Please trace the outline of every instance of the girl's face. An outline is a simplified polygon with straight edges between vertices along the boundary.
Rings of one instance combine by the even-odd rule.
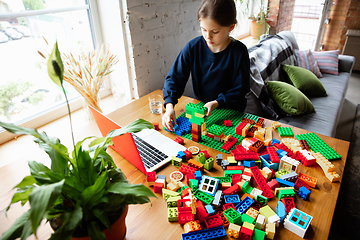
[[[204,18],[200,18],[199,20],[202,33],[203,36],[210,50],[215,53],[223,50],[227,47],[230,42],[229,33],[234,29],[235,25],[235,24],[231,25],[230,27],[226,27],[220,26],[217,22],[212,19],[208,17]]]

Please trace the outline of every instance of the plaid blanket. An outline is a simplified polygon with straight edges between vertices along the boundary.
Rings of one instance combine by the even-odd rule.
[[[262,40],[256,45],[248,49],[250,61],[250,74],[251,79],[250,88],[253,93],[261,102],[264,110],[274,118],[277,119],[282,116],[286,116],[287,114],[281,110],[271,98],[264,82],[271,81],[280,80],[280,74],[281,64],[296,65],[296,58],[291,47],[284,39],[277,35],[271,35]]]

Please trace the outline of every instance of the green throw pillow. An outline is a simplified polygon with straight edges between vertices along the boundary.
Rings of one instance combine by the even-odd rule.
[[[295,66],[287,65],[282,65],[283,70],[287,73],[289,79],[292,84],[293,85],[307,96],[310,97],[323,97],[327,96],[326,90],[325,89],[320,81],[317,77],[315,77],[317,76],[307,69]]]
[[[277,104],[282,110],[291,115],[299,115],[307,113],[311,113],[315,112],[314,107],[309,99],[299,90],[293,86],[287,83],[278,81],[266,81],[266,86],[269,91],[271,97]]]

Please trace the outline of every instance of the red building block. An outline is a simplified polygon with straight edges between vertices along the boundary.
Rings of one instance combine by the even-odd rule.
[[[244,160],[257,160],[259,159],[259,155],[255,152],[254,152],[248,151],[250,152],[241,153],[237,153],[234,155],[233,155],[235,159],[235,160],[239,161]]]
[[[264,151],[265,147],[264,143],[259,140],[257,141],[253,144],[250,146],[250,150],[254,152],[259,153],[263,151]]]
[[[219,210],[217,210],[216,213],[217,214],[219,215],[223,222],[223,224],[221,224],[225,227],[228,227],[230,223],[229,222],[225,215],[224,216],[223,211]]]
[[[231,127],[232,125],[232,124],[231,120],[224,120],[224,125],[227,127]]]
[[[264,192],[261,194],[269,199],[273,197],[275,197],[274,196],[269,186],[268,186],[264,177],[257,166],[253,166],[255,167],[250,167],[252,174],[256,183],[260,189],[261,190]]]
[[[174,141],[182,145],[184,145],[184,141],[181,137],[177,137]]]
[[[223,225],[223,222],[221,218],[218,214],[214,214],[216,215],[209,216],[204,220],[206,228],[211,228],[218,227]]]
[[[239,182],[240,182],[242,178],[242,174],[233,174],[231,180],[233,185],[234,185]],[[239,167],[241,167],[240,165]]]
[[[245,227],[242,227],[240,231],[239,239],[242,240],[251,240],[252,238],[253,230],[251,230]]]
[[[151,123],[154,125],[154,129],[158,131],[159,129],[160,131],[159,124],[160,123]]]
[[[153,188],[154,188],[154,192],[157,193],[162,193],[162,189],[164,188],[164,183],[156,182],[155,181]]]
[[[156,173],[154,172],[147,172],[146,175],[147,182],[155,182],[156,180]]]
[[[254,136],[254,132],[258,130],[258,127],[254,126],[252,126],[248,131],[247,136],[253,137]]]
[[[302,173],[299,173],[298,175],[298,179],[299,179],[307,184],[311,187],[314,188],[316,187],[317,179],[315,178]]]
[[[268,146],[266,150],[269,155],[270,159],[272,163],[280,163],[280,160],[275,148],[271,146]]]
[[[207,160],[210,156],[208,152],[206,151],[208,150],[202,150],[204,151],[200,151],[200,153],[204,153],[205,160],[206,158]]]
[[[185,175],[190,174],[194,174],[197,169],[183,164],[180,168],[179,171]]]
[[[241,135],[242,135],[242,131],[247,124],[248,123],[242,122],[236,127],[235,132],[236,134]],[[246,133],[247,135],[247,132]]]
[[[192,152],[190,152],[190,151],[186,149],[186,150],[183,151],[185,154],[187,160],[191,158],[192,156]]]
[[[205,220],[209,215],[206,210],[202,202],[203,201],[197,200],[196,203],[197,209],[196,214],[196,218],[200,220],[201,223],[204,223]]]
[[[286,213],[289,213],[291,209],[295,207],[295,203],[293,198],[291,197],[288,197],[284,198],[281,200],[284,205],[285,205]]]
[[[238,139],[234,138],[235,137],[230,137],[229,139],[221,148],[227,151],[228,151],[237,143]]]
[[[310,187],[304,182],[299,179],[298,179],[295,181],[294,188],[297,190],[301,189],[299,188],[303,186],[309,190],[310,190]]]
[[[237,193],[239,189],[239,185],[237,184],[236,184],[232,186],[224,190],[223,189],[223,194],[226,195],[232,195],[237,194]]]
[[[265,121],[265,119],[264,118],[260,118],[260,116],[255,124],[255,126],[259,127],[263,127],[263,125]]]
[[[233,203],[227,203],[223,205],[223,211],[227,210],[229,208],[234,208],[232,209],[236,210],[235,205],[234,207]]]
[[[267,183],[271,190],[275,191],[275,189],[279,187],[279,183],[275,180],[277,179],[273,179]]]
[[[251,119],[246,118],[242,118],[241,121],[242,122],[249,123],[250,125],[254,125],[255,121]]]

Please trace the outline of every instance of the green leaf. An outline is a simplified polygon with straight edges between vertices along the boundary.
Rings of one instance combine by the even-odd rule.
[[[86,209],[90,209],[99,202],[99,201],[102,197],[105,191],[105,188],[107,180],[107,172],[103,172],[100,176],[95,182],[94,185],[90,186],[83,191],[81,195],[81,199],[83,203],[83,208]]]
[[[30,210],[26,211],[21,217],[19,217],[11,227],[5,232],[3,234],[1,238],[1,240],[15,239],[21,236],[23,231],[29,231],[26,229],[24,229],[27,222],[30,222]]]
[[[101,231],[98,224],[94,221],[93,221],[88,224],[87,226],[87,230],[89,237],[90,235],[91,240],[106,240],[105,234]]]
[[[41,142],[39,142],[39,147],[45,151],[49,156],[51,160],[51,168],[53,172],[56,172],[61,174],[62,175],[67,175],[68,171],[69,171],[68,166],[69,159],[68,155],[68,151],[66,147],[65,146],[61,144],[59,139],[54,139],[54,140],[50,146],[49,143]]]
[[[64,179],[59,182],[47,185],[43,185],[39,187],[33,189],[32,193],[29,195],[29,199],[31,208],[30,214],[31,224],[32,230],[36,237],[36,231],[41,221],[44,217],[46,211],[52,207],[52,205],[60,194],[65,181]]]
[[[156,195],[148,188],[142,184],[137,184],[135,185],[123,182],[118,182],[111,184],[109,188],[108,187],[108,192],[124,195],[131,195],[137,197],[155,197],[156,199]]]
[[[36,184],[36,182],[35,178],[31,175],[24,177],[22,181],[17,185],[13,188],[20,188],[33,185],[35,182]]]
[[[64,213],[61,218],[62,222],[62,226],[58,229],[55,232],[51,237],[50,240],[66,240],[71,239],[72,234],[78,225],[82,220],[83,216],[83,214],[81,206],[77,205],[76,204],[73,210],[74,211]]]
[[[53,49],[48,59],[47,66],[48,74],[54,83],[61,87],[63,82],[63,75],[64,69],[57,43],[57,41],[54,45]]]
[[[80,148],[77,154],[77,169],[80,179],[84,184],[85,186],[89,186],[93,185],[96,180],[98,176],[93,166],[93,160],[90,156],[88,151],[83,151],[81,147]]]
[[[15,203],[19,201],[21,201],[22,206],[23,205],[29,200],[29,196],[31,193],[34,187],[32,186],[28,186],[21,188],[17,190],[17,191],[13,196],[11,202],[7,208],[7,211],[10,208],[11,204]]]
[[[59,174],[54,173],[47,167],[41,163],[40,163],[33,161],[29,161],[28,163],[30,170],[32,176],[41,184],[51,184],[57,182],[58,182],[63,179],[63,176],[57,175]]]
[[[17,134],[21,134],[32,135],[36,137],[40,137],[40,135],[36,129],[24,128],[25,127],[16,126],[15,124],[2,122],[0,120],[0,126],[4,128],[6,130],[12,133]]]
[[[106,211],[102,209],[94,208],[96,209],[92,209],[92,213],[102,222],[102,224],[111,231],[111,224]]]

